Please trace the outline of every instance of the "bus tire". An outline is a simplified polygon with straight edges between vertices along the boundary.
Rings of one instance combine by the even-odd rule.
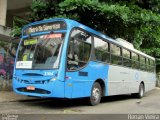
[[[141,99],[144,95],[145,90],[144,85],[143,83],[140,83],[139,88],[139,92],[134,94],[133,95],[137,98]]]
[[[89,104],[92,106],[98,105],[100,103],[102,95],[102,89],[99,83],[97,82],[95,82],[93,86],[91,91],[91,95],[89,99]]]

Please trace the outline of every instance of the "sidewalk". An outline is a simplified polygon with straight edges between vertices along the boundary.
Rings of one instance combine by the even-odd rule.
[[[35,99],[34,97],[30,97],[16,94],[12,91],[0,91],[0,102],[12,102],[22,100]]]
[[[0,76],[0,91],[12,91],[12,80],[8,79],[2,79]]]

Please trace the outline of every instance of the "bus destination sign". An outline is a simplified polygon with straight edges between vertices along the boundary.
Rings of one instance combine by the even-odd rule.
[[[35,25],[32,26],[25,29],[24,31],[24,35],[30,34],[38,32],[48,31],[59,30],[65,30],[66,29],[66,25],[63,21],[60,21],[56,22],[52,22],[46,23]]]

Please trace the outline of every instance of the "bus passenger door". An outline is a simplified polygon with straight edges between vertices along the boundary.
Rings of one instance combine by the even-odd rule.
[[[87,82],[86,82],[88,78],[88,70],[87,68],[91,52],[91,37],[89,34],[82,30],[80,30],[77,28],[76,28],[72,30],[71,33],[69,40],[70,40],[69,42],[67,54],[67,64],[66,71],[65,92],[65,96],[68,98],[73,98],[84,97],[86,92],[90,91],[89,90],[85,90]]]
[[[86,85],[85,84],[87,80],[88,74],[89,73],[83,70],[83,73],[82,71],[66,72],[65,88],[65,97],[70,98],[76,98],[85,97],[86,95],[86,93],[84,92],[88,91],[84,89],[87,87],[85,87]],[[83,75],[80,75],[81,74]]]

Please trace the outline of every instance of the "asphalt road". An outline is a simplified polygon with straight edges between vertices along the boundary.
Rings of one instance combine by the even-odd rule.
[[[138,99],[134,98],[129,95],[112,96],[108,97],[104,97],[99,105],[95,106],[88,106],[86,103],[85,99],[75,99],[71,100],[61,99],[42,99],[23,96],[14,94],[13,92],[0,92],[0,114],[4,115],[15,114],[13,115],[20,114],[28,114],[26,115],[19,115],[19,118],[23,117],[27,118],[22,120],[25,120],[30,119],[35,117],[36,119],[36,116],[43,120],[48,120],[48,118],[52,119],[56,118],[56,120],[81,120],[79,119],[87,120],[92,119],[90,120],[102,119],[106,120],[106,118],[112,119],[116,119],[117,118],[120,120],[128,119],[129,115],[136,114],[143,114],[143,115],[147,114],[160,114],[160,88],[157,88],[153,90],[145,94],[145,95],[142,99]],[[155,119],[160,119],[159,115]],[[120,114],[125,114],[123,115],[118,115]],[[67,118],[66,116],[67,113]],[[2,118],[1,116],[0,119]]]

